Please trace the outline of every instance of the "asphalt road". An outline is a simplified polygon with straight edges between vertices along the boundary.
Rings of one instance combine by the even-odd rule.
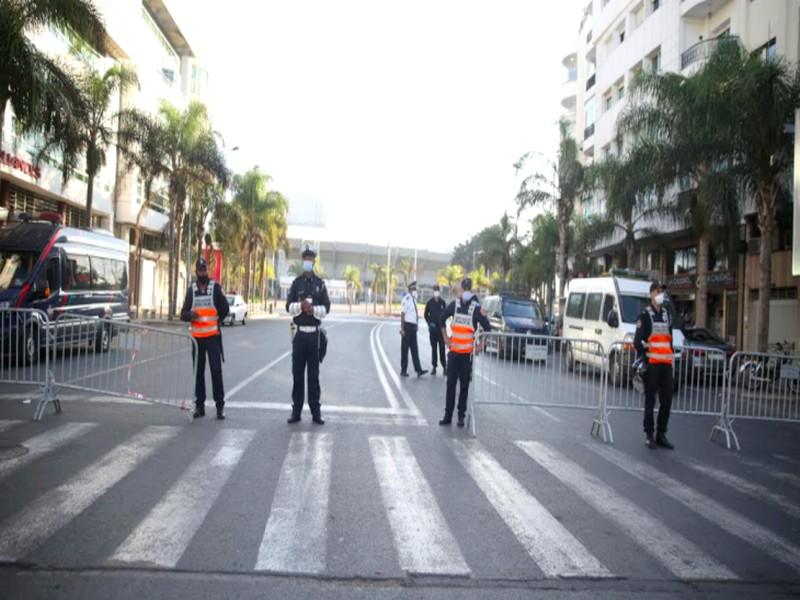
[[[589,436],[600,386],[598,375],[585,369],[569,374],[558,352],[539,365],[481,357],[472,391],[486,401],[510,401],[520,405],[479,405],[476,438],[466,429],[438,427],[444,404],[444,376],[400,379],[397,322],[336,315],[329,324],[330,345],[321,376],[325,427],[312,426],[307,410],[300,425],[287,426],[291,387],[288,321],[259,320],[224,330],[227,421],[189,421],[175,406],[111,398],[101,390],[133,382],[143,397],[170,400],[160,387],[180,393],[191,381],[186,350],[157,351],[151,341],[134,341],[142,366],[123,347],[89,365],[73,356],[54,365],[74,381],[103,366],[125,376],[94,377],[93,391],[62,389],[64,413],[31,423],[33,387],[0,385],[0,597],[5,598],[389,598],[781,598],[800,594],[800,451],[797,424],[737,421],[743,451],[736,454],[708,441],[713,416],[674,414],[669,432],[677,451],[649,451],[642,443],[640,411],[612,411],[614,445]],[[424,366],[429,366],[430,351],[423,331],[419,340]]]

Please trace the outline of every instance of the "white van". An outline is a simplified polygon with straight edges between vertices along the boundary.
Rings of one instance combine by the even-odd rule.
[[[607,276],[573,279],[568,284],[562,335],[568,339],[597,342],[603,347],[604,357],[589,344],[567,345],[567,359],[571,366],[577,362],[608,369],[609,379],[612,384],[620,385],[629,365],[623,365],[622,357],[613,345],[616,341],[627,345],[625,355],[629,358],[633,356],[632,346],[638,317],[649,302],[650,280],[646,273],[636,278],[630,272],[613,271]],[[675,361],[679,360],[684,341],[684,337],[677,323],[673,322],[673,345],[676,352]]]

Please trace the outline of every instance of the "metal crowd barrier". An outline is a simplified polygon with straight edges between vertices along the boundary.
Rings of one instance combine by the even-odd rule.
[[[506,405],[585,409],[597,412],[591,427],[592,436],[602,436],[604,441],[612,441],[603,400],[605,386],[604,349],[599,342],[592,340],[569,340],[559,337],[518,333],[480,332],[476,338],[469,408],[469,419],[473,435],[477,434],[477,410],[480,405]]]
[[[737,352],[730,359],[727,372],[725,400],[719,414],[719,421],[712,429],[711,440],[717,439],[718,435],[724,435],[727,449],[735,446],[737,450],[742,449],[732,423],[737,419],[745,419],[796,422],[800,421],[800,356],[771,353]]]
[[[168,330],[114,320],[66,315],[50,320],[44,312],[19,309],[0,309],[0,339],[4,340],[0,376],[0,381],[8,383],[37,384],[42,386],[42,394],[34,414],[34,420],[40,420],[50,402],[58,412],[62,411],[58,394],[63,388],[100,395],[126,398],[174,406],[191,413],[194,397],[195,366],[193,358],[198,345],[188,332]]]

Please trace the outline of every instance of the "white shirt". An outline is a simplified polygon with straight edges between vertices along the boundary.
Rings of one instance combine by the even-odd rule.
[[[401,305],[401,312],[403,313],[406,323],[414,324],[418,324],[418,319],[419,319],[416,302],[410,293],[403,298]]]

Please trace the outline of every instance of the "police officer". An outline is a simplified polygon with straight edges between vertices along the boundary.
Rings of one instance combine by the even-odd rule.
[[[196,263],[196,281],[188,288],[180,315],[182,321],[191,322],[191,334],[197,344],[197,357],[193,356],[193,360],[197,359],[195,390],[196,407],[193,416],[197,418],[204,417],[206,393],[205,380],[205,366],[207,355],[211,374],[213,395],[216,406],[217,419],[224,420],[224,394],[222,372],[223,351],[222,346],[220,324],[228,315],[229,307],[225,294],[218,283],[209,279],[207,261],[201,257]]]
[[[634,346],[640,359],[646,360],[647,366],[644,378],[645,390],[644,431],[646,435],[646,445],[653,450],[658,446],[669,449],[675,448],[666,437],[672,399],[673,379],[672,320],[669,312],[664,306],[665,300],[664,287],[655,280],[650,287],[650,303],[639,316],[634,340]],[[653,415],[656,393],[659,397],[659,408],[654,438],[654,428]]]
[[[400,327],[401,341],[401,376],[408,377],[408,353],[411,353],[413,365],[418,377],[422,376],[428,372],[422,369],[419,358],[417,338],[418,324],[418,310],[416,302],[417,297],[416,282],[415,280],[408,285],[408,293],[403,299],[401,305],[401,323]]]
[[[320,400],[321,392],[319,378],[321,321],[330,311],[330,301],[324,281],[312,271],[317,253],[307,244],[302,253],[304,273],[293,281],[287,298],[286,309],[292,316],[294,334],[292,346],[292,362],[293,380],[292,399],[293,405],[291,415],[287,422],[292,424],[300,421],[304,401],[306,368],[308,381],[308,403],[313,423],[324,426],[324,421],[321,416]]]
[[[432,363],[432,375],[436,375],[437,369],[437,352],[441,363],[443,375],[446,375],[446,370],[447,364],[446,360],[444,339],[442,335],[441,328],[442,316],[446,307],[445,301],[441,298],[439,284],[433,286],[433,296],[426,304],[424,312],[424,318],[428,326],[430,339]]]
[[[461,283],[460,298],[448,305],[442,315],[441,324],[442,335],[449,350],[447,364],[446,404],[444,418],[438,422],[440,426],[451,425],[455,403],[456,383],[460,385],[458,405],[458,427],[463,427],[466,413],[468,389],[471,377],[473,347],[479,353],[480,347],[475,348],[475,334],[479,326],[485,331],[491,331],[491,325],[482,310],[477,298],[471,291],[472,280],[466,277]],[[452,319],[451,327],[452,337],[447,337],[446,324],[448,319]]]

